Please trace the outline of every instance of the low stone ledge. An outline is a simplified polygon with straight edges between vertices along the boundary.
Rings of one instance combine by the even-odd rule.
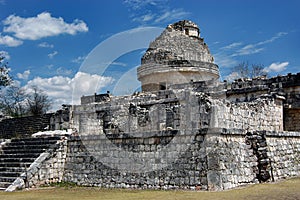
[[[285,131],[281,132],[273,131],[267,131],[266,134],[266,136],[279,137],[300,137],[300,132],[295,132]]]
[[[209,130],[208,133],[213,133],[223,135],[242,135],[246,136],[246,134],[248,131],[241,129],[233,129],[217,128],[213,128],[211,129],[207,129]],[[257,131],[255,132],[261,133],[265,133],[267,137],[300,137],[300,132],[280,131]]]

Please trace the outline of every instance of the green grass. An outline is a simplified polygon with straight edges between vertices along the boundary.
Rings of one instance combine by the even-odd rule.
[[[81,200],[85,199],[96,200],[100,199],[113,200],[119,199],[124,200],[139,200],[143,199],[148,200],[152,199],[167,200],[206,200],[247,199],[245,200],[257,199],[261,200],[278,199],[300,199],[300,178],[296,178],[276,183],[270,183],[254,185],[242,188],[219,192],[188,191],[172,191],[150,190],[136,190],[114,189],[104,189],[89,187],[49,187],[25,191],[26,190],[9,193],[5,192],[0,192],[0,200],[22,200],[26,199],[35,200],[53,200],[57,199],[72,200]]]

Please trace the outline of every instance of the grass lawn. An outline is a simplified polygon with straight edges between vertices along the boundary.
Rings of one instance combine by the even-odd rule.
[[[35,200],[61,199],[68,200],[79,200],[88,199],[93,200],[100,199],[113,200],[117,199],[126,200],[139,200],[143,199],[148,200],[152,199],[167,200],[194,200],[198,199],[200,200],[205,199],[209,200],[244,199],[248,200],[255,199],[263,200],[276,199],[280,200],[287,199],[300,199],[300,178],[295,178],[276,183],[270,183],[254,185],[242,188],[219,192],[188,191],[172,191],[150,190],[137,190],[115,189],[104,189],[88,187],[54,187],[36,189],[24,191],[19,191],[10,193],[4,192],[0,192],[0,200],[22,200],[26,199]]]

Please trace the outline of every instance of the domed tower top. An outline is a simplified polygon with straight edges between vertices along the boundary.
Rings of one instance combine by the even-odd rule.
[[[185,32],[183,33],[189,36],[200,37],[200,32],[199,28],[196,24],[191,21],[187,20],[184,20],[171,24],[166,28],[171,30],[173,29],[175,30]]]
[[[167,88],[169,86],[175,84],[187,83],[191,81],[205,81],[219,78],[219,73],[218,66],[213,63],[214,59],[202,37],[200,39],[200,31],[197,25],[191,21],[183,20],[172,24],[168,25],[161,35],[155,39],[155,41],[151,42],[148,49],[142,58],[141,63],[142,64],[138,69],[138,78],[142,83],[142,91],[153,91]]]

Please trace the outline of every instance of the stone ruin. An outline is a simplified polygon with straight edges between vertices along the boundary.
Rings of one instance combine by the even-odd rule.
[[[262,77],[251,79],[240,79],[231,83],[219,81],[219,69],[200,33],[199,27],[191,21],[184,20],[170,25],[152,42],[141,60],[141,65],[137,71],[142,87],[142,91],[129,96],[114,96],[108,93],[81,97],[81,105],[75,105],[53,115],[48,128],[55,129],[64,129],[68,126],[74,130],[72,134],[57,139],[56,146],[51,148],[29,167],[30,176],[22,175],[14,183],[9,186],[10,190],[62,181],[71,182],[80,185],[110,188],[178,189],[205,190],[224,190],[244,185],[281,179],[300,175],[300,73],[270,78]],[[3,154],[7,153],[10,142],[2,144]]]

